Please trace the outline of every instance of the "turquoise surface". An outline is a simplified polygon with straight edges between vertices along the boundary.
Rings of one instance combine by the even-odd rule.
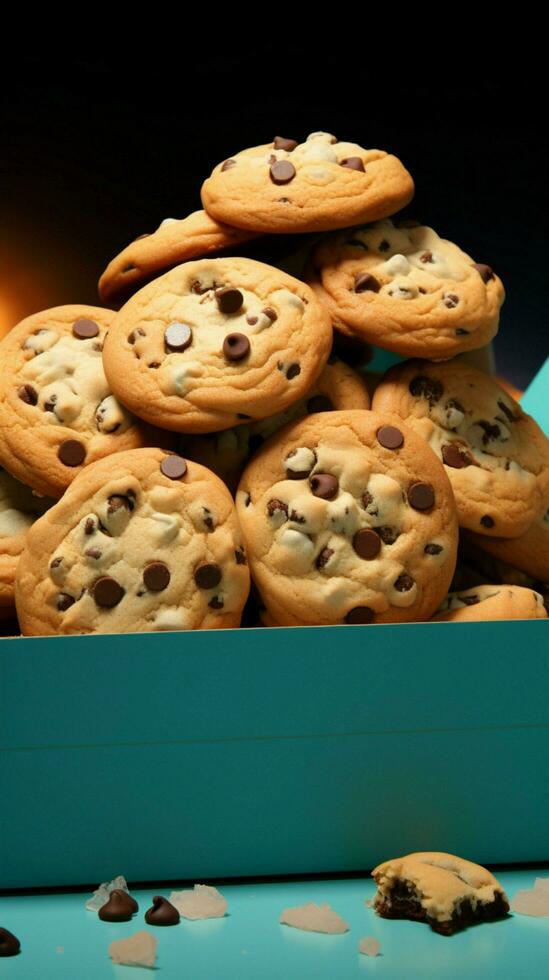
[[[145,925],[144,912],[150,907],[153,894],[169,895],[172,885],[163,890],[132,891],[141,908],[131,923],[105,923],[83,907],[89,893],[0,899],[0,925],[16,934],[23,947],[18,957],[0,960],[0,980],[100,980],[149,979],[156,971],[162,980],[314,980],[348,980],[375,976],[387,980],[542,980],[549,974],[549,918],[532,918],[516,914],[498,922],[470,928],[452,937],[440,937],[423,924],[406,921],[383,920],[363,904],[376,892],[372,879],[362,879],[226,885],[219,888],[228,901],[228,913],[223,919],[193,922],[185,920],[178,926],[163,929]],[[327,902],[350,926],[348,933],[334,936],[303,932],[278,923],[282,909],[312,901],[318,904]],[[158,939],[156,970],[112,964],[106,950],[113,940],[131,935],[144,928]],[[497,876],[511,900],[516,891],[534,886],[535,877],[549,877],[549,870],[501,872]],[[359,939],[373,935],[381,944],[380,956],[373,958],[358,954]]]

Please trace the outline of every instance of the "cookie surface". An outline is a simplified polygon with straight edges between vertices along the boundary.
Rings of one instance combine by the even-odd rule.
[[[318,132],[309,135],[303,143],[276,137],[273,142],[239,152],[217,166],[202,187],[201,194],[203,206],[215,219],[240,228],[269,233],[322,231],[344,227],[385,217],[396,212],[411,200],[415,189],[411,176],[396,157],[379,150],[366,150],[354,143],[340,142],[330,134]]]
[[[504,585],[481,585],[464,591],[449,593],[436,614],[432,617],[432,621],[468,622],[479,621],[514,620],[547,618],[542,596],[535,591],[518,586]]]
[[[115,316],[103,351],[104,370],[115,393],[128,408],[155,425],[181,432],[212,432],[275,414],[302,397],[320,375],[330,353],[333,332],[329,316],[305,284],[272,267],[247,259],[204,259],[179,266],[136,293]]]
[[[201,436],[183,436],[177,447],[182,455],[198,462],[215,472],[234,493],[247,461],[266,440],[286,424],[314,412],[351,409],[369,409],[370,399],[363,380],[352,368],[340,361],[330,359],[318,379],[304,397],[283,412],[269,418],[253,423],[244,424],[222,432]]]
[[[427,922],[435,931],[445,935],[450,935],[465,926],[477,922],[490,921],[508,914],[509,903],[506,895],[496,878],[482,866],[453,855],[442,852],[416,852],[403,857],[390,860],[378,865],[372,872],[378,888],[374,901],[374,908],[380,916],[391,918],[407,918]]]
[[[541,582],[549,582],[549,507],[536,522],[532,524],[519,538],[500,538],[468,532],[468,537],[474,545],[481,548],[497,559],[508,564]]]
[[[45,496],[59,497],[74,478],[89,463],[115,452],[144,445],[151,434],[113,397],[103,370],[101,349],[114,314],[110,311],[90,306],[72,305],[49,309],[27,318],[9,332],[0,345],[0,464],[19,480]]]
[[[350,229],[324,239],[314,249],[308,273],[310,284],[331,310],[335,329],[354,334],[385,349],[409,356],[443,359],[486,345],[497,332],[500,308],[504,299],[503,284],[489,266],[476,263],[456,245],[439,237],[433,229],[419,225],[396,225],[389,219],[364,228]]]
[[[113,455],[90,466],[73,482],[61,500],[31,527],[20,561],[16,581],[16,606],[24,635],[131,632],[190,629],[211,629],[238,626],[249,588],[249,575],[233,502],[223,483],[204,467],[158,449],[142,449]]]
[[[35,520],[55,502],[49,498],[38,496],[4,470],[0,469],[0,609],[14,607],[14,581],[18,562],[25,545],[27,531]]]
[[[426,445],[395,416],[364,411],[346,411],[313,415],[280,431],[257,454],[243,473],[236,500],[252,574],[266,608],[265,622],[271,625],[311,625],[376,623],[420,620],[433,614],[445,594],[456,564],[457,526],[454,499],[442,466]]]
[[[373,404],[374,410],[394,412],[425,439],[443,462],[455,495],[461,526],[491,536],[515,537],[524,534],[532,523],[543,515],[549,495],[549,441],[535,422],[487,375],[460,361],[435,364],[425,361],[410,361],[390,369],[374,393]]]
[[[100,298],[104,302],[116,305],[156,276],[183,262],[234,248],[238,245],[256,236],[216,221],[201,209],[182,219],[167,218],[163,220],[158,228],[153,233],[140,236],[123,249],[109,264],[101,276],[98,286]]]

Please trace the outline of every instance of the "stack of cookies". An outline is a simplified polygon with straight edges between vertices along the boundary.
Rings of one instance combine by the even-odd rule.
[[[488,376],[457,356],[483,347],[496,335],[504,292],[498,275],[426,226],[395,216],[413,198],[413,180],[397,157],[315,132],[302,143],[283,137],[222,160],[201,188],[204,209],[180,220],[168,218],[150,235],[140,236],[110,262],[99,282],[102,307],[65,306],[35,314],[13,328],[0,345],[0,570],[0,606],[7,616],[15,604],[24,635],[238,627],[252,582],[255,602],[251,623],[278,626],[545,617],[540,583],[549,581],[549,442],[534,421]],[[364,372],[372,344],[410,358],[379,379]],[[460,528],[468,554],[457,562]]]

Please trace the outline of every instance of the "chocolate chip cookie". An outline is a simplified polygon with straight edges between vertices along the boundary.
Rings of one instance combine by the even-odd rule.
[[[105,377],[102,362],[102,347],[114,314],[109,310],[88,306],[73,305],[53,308],[28,317],[10,331],[0,345],[0,464],[19,480],[45,496],[59,497],[83,467],[96,460],[115,452],[144,445],[153,437],[114,397]]]
[[[414,360],[390,369],[374,394],[373,406],[376,411],[393,411],[428,442],[444,464],[455,494],[461,526],[490,536],[519,537],[544,513],[549,497],[549,441],[535,422],[492,378],[463,362],[455,361],[438,364]]]
[[[104,371],[115,395],[131,410],[148,421],[170,430],[190,433],[218,431],[278,413],[304,396],[319,376],[329,356],[332,340],[331,318],[304,283],[272,267],[247,259],[217,258],[182,264],[136,293],[114,318],[103,352]]]
[[[470,541],[497,559],[510,565],[536,580],[545,583],[549,583],[549,508],[522,535],[516,538],[501,538],[468,532],[467,536]]]
[[[477,263],[453,243],[440,238],[433,229],[417,224],[395,224],[390,219],[362,228],[352,228],[325,238],[314,249],[308,273],[308,281],[331,310],[334,326],[344,333],[349,332],[383,348],[407,356],[443,359],[486,345],[497,332],[500,308],[504,299],[504,290],[500,279],[488,265]]]
[[[245,423],[234,428],[202,436],[183,436],[177,446],[183,455],[208,467],[222,479],[234,493],[244,468],[250,458],[262,445],[269,438],[285,424],[316,412],[351,409],[367,409],[371,406],[367,389],[360,375],[341,361],[330,359],[319,378],[306,395],[283,412],[269,418],[253,423]]]
[[[483,867],[451,854],[440,852],[419,852],[384,862],[371,871],[377,885],[377,891],[374,901],[374,908],[380,916],[388,918],[410,919],[425,922],[437,933],[448,936],[471,924],[492,921],[506,915],[509,910],[509,901],[497,879]]]
[[[468,622],[476,621],[514,620],[548,618],[542,595],[535,591],[518,586],[504,585],[481,585],[464,591],[449,593],[432,619],[434,621]]]
[[[248,567],[233,502],[224,484],[204,467],[158,449],[142,449],[121,453],[87,466],[65,493],[62,499],[31,527],[19,564],[16,581],[16,606],[24,635],[43,635],[224,628],[238,626],[249,588]]]
[[[0,469],[0,616],[3,612],[10,613],[14,608],[14,584],[17,565],[25,544],[27,531],[36,519],[44,513],[55,502],[51,499],[39,496],[10,475],[7,471]]]
[[[207,212],[216,219],[250,231],[271,233],[324,231],[375,220],[391,215],[407,204],[413,196],[414,188],[411,176],[395,156],[379,150],[367,150],[354,143],[341,142],[330,133],[311,133],[303,143],[277,136],[271,143],[238,152],[218,165],[202,186],[202,202]]]
[[[320,413],[283,428],[257,454],[243,473],[237,495],[237,507],[253,577],[266,607],[265,622],[272,625],[311,625],[381,623],[429,619],[445,595],[455,567],[458,529],[454,500],[443,466],[422,439],[393,415],[363,411]]]
[[[121,251],[109,264],[99,280],[99,294],[102,301],[116,306],[152,279],[180,263],[233,249],[242,243],[256,237],[253,233],[249,233],[218,222],[202,210],[192,213],[183,219],[165,218],[153,233],[141,235]]]

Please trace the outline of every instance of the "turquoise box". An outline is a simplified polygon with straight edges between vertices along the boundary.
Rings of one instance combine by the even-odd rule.
[[[0,641],[0,888],[96,883],[123,872],[131,881],[201,879],[367,869],[395,854],[427,849],[455,852],[482,863],[546,861],[549,856],[549,622],[539,621],[466,624],[444,623],[14,639]],[[534,381],[522,403],[549,432],[549,361]]]

